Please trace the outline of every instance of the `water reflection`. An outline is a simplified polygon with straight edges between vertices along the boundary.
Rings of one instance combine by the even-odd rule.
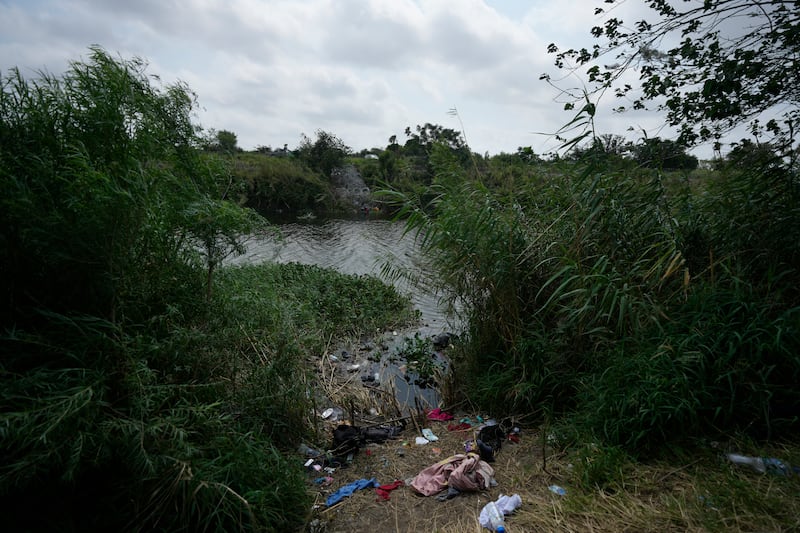
[[[394,284],[400,292],[410,295],[414,306],[421,312],[423,320],[422,334],[430,335],[449,330],[447,316],[439,305],[437,296],[428,289],[417,287],[413,288],[403,279],[393,280],[381,276],[382,266],[386,263],[424,273],[424,263],[413,235],[403,235],[404,224],[389,220],[363,218],[354,220],[332,219],[317,222],[299,223],[294,222],[275,225],[279,234],[254,237],[249,241],[247,253],[232,260],[233,263],[294,262],[334,269],[342,273],[360,275],[373,275]]]
[[[422,405],[437,406],[440,393],[434,388],[420,387],[412,381],[415,376],[392,362],[393,356],[404,348],[406,340],[418,335],[424,338],[455,329],[432,291],[423,287],[412,287],[403,279],[386,279],[381,274],[383,266],[387,263],[425,275],[425,262],[413,235],[404,235],[404,225],[398,222],[378,219],[361,218],[354,220],[335,219],[299,223],[295,222],[276,224],[276,234],[254,237],[249,241],[247,254],[234,259],[233,263],[292,262],[330,268],[346,274],[375,276],[393,284],[401,293],[410,295],[413,305],[422,314],[422,325],[396,335],[389,331],[378,342],[387,348],[378,362],[370,362],[361,358],[348,361],[363,367],[364,376],[377,374],[379,383],[392,382],[396,398],[404,413],[410,412],[421,401]]]

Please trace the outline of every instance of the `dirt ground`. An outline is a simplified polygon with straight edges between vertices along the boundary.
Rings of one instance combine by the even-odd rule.
[[[529,498],[534,488],[538,486],[539,497],[545,500],[555,500],[562,497],[549,491],[550,477],[543,472],[532,472],[530,466],[541,462],[541,449],[537,449],[536,435],[521,433],[519,443],[506,441],[491,465],[494,469],[497,486],[485,491],[474,493],[464,493],[445,501],[438,501],[435,496],[420,496],[407,483],[423,469],[452,455],[466,452],[464,441],[474,438],[474,431],[447,431],[448,422],[429,421],[427,425],[440,440],[423,445],[415,445],[416,429],[410,426],[397,438],[382,444],[369,444],[355,455],[352,464],[331,474],[334,481],[327,486],[315,486],[311,480],[309,490],[315,495],[314,528],[310,531],[343,532],[380,531],[388,532],[447,531],[452,532],[479,531],[478,516],[482,507],[490,500],[495,500],[502,494],[512,494],[522,492]],[[388,501],[381,500],[372,488],[360,490],[329,508],[325,504],[326,498],[341,487],[361,478],[376,478],[381,485],[400,480],[407,484],[392,491]],[[509,528],[513,528],[514,516],[508,518]]]
[[[675,463],[634,464],[625,472],[623,484],[613,488],[586,490],[577,485],[571,455],[547,445],[544,464],[541,433],[523,428],[519,443],[505,442],[492,464],[497,486],[481,492],[465,493],[445,501],[419,495],[407,483],[423,469],[447,457],[464,451],[464,441],[472,436],[471,432],[447,431],[447,423],[434,421],[427,424],[440,440],[421,446],[413,445],[417,430],[410,425],[398,439],[362,448],[348,467],[335,470],[328,486],[314,485],[315,474],[309,474],[308,489],[315,499],[306,531],[317,533],[398,532],[485,533],[477,519],[485,503],[502,495],[520,494],[522,506],[506,519],[506,531],[511,532],[616,532],[799,531],[800,521],[795,513],[800,495],[800,481],[770,478],[732,467],[710,454],[702,459]],[[356,480],[374,478],[382,485],[401,479],[407,484],[391,492],[389,501],[380,500],[373,488],[359,490],[331,507],[326,506],[325,499],[339,488]],[[562,496],[550,490],[554,484],[567,492]],[[747,500],[760,499],[762,503],[752,506]],[[755,509],[766,507],[770,513]],[[456,413],[457,420],[466,413]]]
[[[411,411],[398,405],[396,383],[381,376],[373,383],[361,378],[374,372],[388,348],[381,340],[375,343],[357,343],[346,348],[347,359],[341,347],[308,363],[316,365],[319,397],[312,424],[316,426],[316,442],[310,444],[319,449],[331,444],[333,429],[343,422],[363,428],[414,414],[398,437],[381,444],[365,444],[353,457],[352,462],[331,472],[309,470],[307,477],[308,490],[314,499],[305,530],[314,533],[402,532],[483,533],[477,517],[485,504],[501,495],[520,494],[522,506],[506,519],[507,532],[603,532],[800,531],[800,477],[778,479],[731,466],[724,458],[722,446],[699,448],[692,455],[645,463],[626,461],[619,469],[617,482],[605,487],[586,488],[579,482],[574,453],[546,442],[541,428],[520,422],[519,442],[505,441],[491,464],[497,485],[485,491],[464,493],[445,501],[419,495],[407,483],[422,470],[452,455],[465,453],[465,441],[474,439],[479,415],[485,419],[502,414],[472,412],[470,405],[443,406],[455,419],[447,422],[428,420],[424,412],[438,405],[418,405]],[[361,489],[328,508],[326,497],[354,481],[374,478],[382,485],[398,480],[406,483],[391,492],[388,502],[379,498],[374,488]],[[414,444],[423,428],[430,428],[439,440],[422,445]],[[475,424],[470,431],[449,431],[447,425],[456,423],[467,417]],[[793,458],[792,448],[763,451],[777,457]],[[324,416],[329,407],[338,406],[338,422]],[[549,489],[555,485],[565,489],[563,496]],[[330,478],[326,483],[314,483],[325,476]]]
[[[379,368],[376,361],[386,361],[386,354],[393,351],[393,333],[373,341],[361,341],[339,346],[320,358],[309,362],[315,364],[321,397],[316,414],[317,440],[315,448],[331,445],[333,429],[343,423],[363,428],[383,422],[393,425],[396,418],[405,417],[406,426],[400,435],[381,444],[368,443],[355,454],[351,463],[332,472],[308,471],[308,489],[315,499],[306,530],[318,533],[377,531],[413,532],[422,531],[459,532],[481,531],[478,516],[483,506],[501,495],[519,493],[523,498],[523,508],[517,512],[524,515],[525,501],[535,497],[547,505],[561,497],[547,489],[556,480],[542,469],[541,440],[536,432],[522,428],[518,443],[505,441],[491,464],[497,485],[486,491],[462,494],[446,501],[438,501],[435,495],[426,497],[416,493],[407,483],[422,470],[452,455],[465,453],[465,441],[476,439],[475,431],[480,424],[479,415],[488,420],[491,414],[470,412],[457,406],[449,411],[456,418],[445,422],[426,419],[425,411],[438,406],[422,402],[412,407],[399,405],[395,381],[384,379],[385,367]],[[380,500],[373,488],[359,490],[331,507],[326,506],[326,497],[354,481],[374,478],[382,485],[402,480],[405,484],[392,491],[388,501]],[[439,440],[422,445],[414,443],[422,428],[430,428]],[[458,424],[462,418],[469,418],[473,426],[470,430],[448,431],[448,424]],[[381,370],[381,383],[364,383],[361,377],[374,371]],[[325,418],[328,406],[338,406],[339,421]],[[328,482],[319,485],[314,481],[326,477],[333,478]],[[514,523],[516,516],[508,517],[509,528]]]

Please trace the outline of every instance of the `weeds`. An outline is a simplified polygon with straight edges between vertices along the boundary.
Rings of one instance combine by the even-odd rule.
[[[301,527],[308,502],[301,465],[284,456],[307,433],[311,394],[305,359],[323,352],[323,341],[335,334],[359,334],[413,319],[407,300],[375,279],[354,277],[297,265],[224,269],[221,260],[239,251],[255,219],[227,197],[242,189],[221,161],[196,152],[195,127],[189,122],[195,99],[185,86],[157,87],[140,60],[116,60],[96,47],[87,62],[75,62],[61,79],[46,75],[27,82],[17,70],[0,79],[0,172],[4,193],[0,201],[0,294],[0,494],[6,530],[239,530],[284,531]]]
[[[442,364],[438,362],[433,347],[433,343],[431,339],[421,339],[418,332],[414,338],[406,338],[403,345],[398,350],[397,355],[406,361],[408,372],[415,375],[413,378],[413,382],[423,388],[434,384],[442,372]]]
[[[795,428],[800,400],[789,383],[800,378],[796,289],[799,272],[795,255],[796,229],[796,195],[785,175],[775,176],[740,170],[691,189],[674,182],[667,190],[660,173],[627,167],[598,169],[570,163],[533,167],[514,193],[492,191],[466,176],[442,151],[435,159],[434,201],[424,204],[424,196],[403,198],[409,231],[415,231],[436,269],[434,279],[449,302],[464,312],[469,334],[454,356],[459,389],[488,411],[529,413],[544,419],[567,417],[590,440],[637,455],[646,455],[671,442],[739,430],[767,438]]]

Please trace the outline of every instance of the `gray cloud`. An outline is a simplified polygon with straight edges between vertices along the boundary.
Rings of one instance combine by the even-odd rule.
[[[19,65],[27,73],[43,67],[55,73],[63,72],[69,60],[86,58],[88,45],[97,43],[113,54],[143,57],[165,82],[185,81],[198,95],[201,106],[199,117],[203,127],[235,131],[242,146],[297,144],[301,133],[311,134],[318,129],[334,132],[355,149],[385,145],[390,135],[401,135],[405,127],[432,121],[456,129],[461,125],[446,111],[457,106],[474,150],[494,153],[531,145],[543,151],[550,141],[531,132],[554,131],[571,118],[555,100],[558,91],[537,79],[542,72],[551,71],[553,58],[544,52],[548,42],[572,45],[592,43],[587,32],[597,21],[593,15],[595,0],[577,0],[566,5],[547,1],[503,0],[169,0],[4,0],[0,5],[0,70]],[[602,109],[597,121],[612,128],[627,126],[631,119],[615,116]]]

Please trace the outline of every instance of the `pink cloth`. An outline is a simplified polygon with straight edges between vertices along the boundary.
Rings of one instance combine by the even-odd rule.
[[[470,453],[465,455],[461,454],[454,455],[422,470],[411,482],[411,487],[420,494],[428,496],[438,493],[449,486],[461,491],[468,491],[473,492],[488,489],[493,479],[494,471],[489,464],[481,460],[477,454]]]
[[[427,414],[428,419],[433,420],[444,421],[453,420],[454,416],[444,411],[443,412],[440,408],[436,408],[432,410]]]

